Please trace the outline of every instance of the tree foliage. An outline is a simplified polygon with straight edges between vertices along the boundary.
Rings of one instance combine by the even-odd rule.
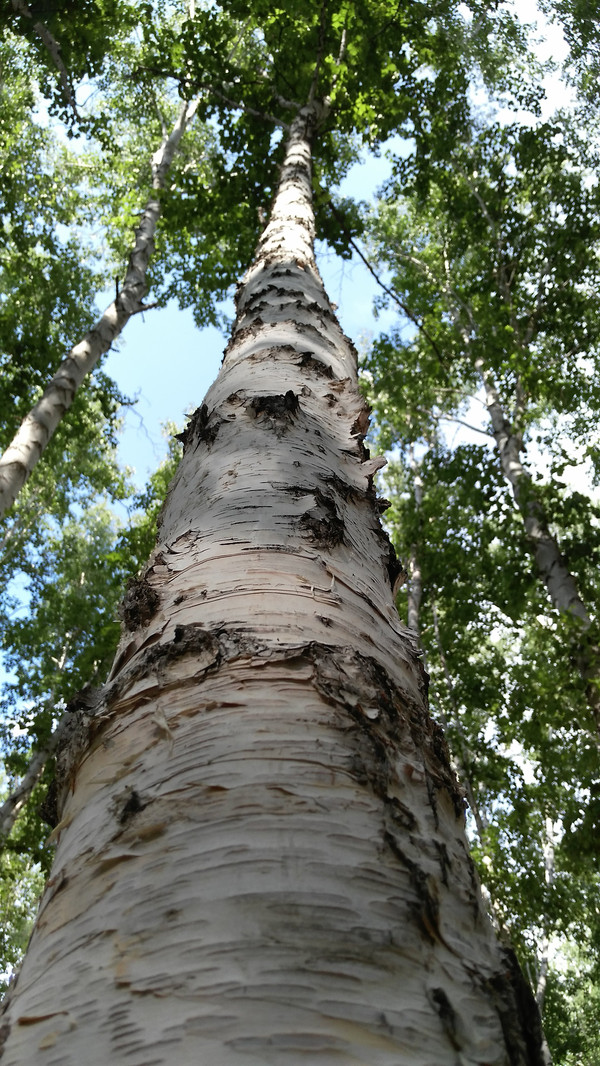
[[[527,31],[503,5],[342,0],[336,4],[234,0],[226,5],[105,0],[29,5],[3,0],[0,52],[2,226],[0,232],[0,433],[4,447],[64,354],[96,319],[95,294],[122,280],[133,228],[152,190],[151,157],[184,100],[198,99],[198,110],[161,194],[161,218],[149,278],[149,303],[192,308],[198,326],[220,321],[219,303],[247,264],[269,208],[281,158],[282,133],[305,100],[320,99],[323,115],[315,162],[318,233],[341,255],[350,256],[349,238],[367,237],[372,260],[386,275],[401,316],[399,327],[377,338],[363,364],[380,446],[394,451],[385,481],[392,537],[410,572],[408,589],[418,616],[435,711],[446,726],[470,808],[474,850],[498,926],[515,942],[545,1009],[547,1032],[557,1062],[567,1066],[597,1058],[591,983],[599,974],[600,920],[597,904],[598,751],[589,712],[589,662],[599,640],[553,607],[536,573],[523,519],[535,500],[591,614],[598,599],[600,509],[587,487],[569,485],[569,473],[585,460],[592,484],[600,478],[600,451],[589,430],[600,406],[598,289],[600,209],[596,145],[565,115],[542,119],[539,63],[527,54]],[[144,492],[135,497],[115,452],[123,395],[100,367],[80,394],[2,530],[0,617],[5,649],[2,736],[8,789],[16,782],[77,689],[106,675],[118,633],[117,601],[151,549],[155,520],[176,460],[177,444]],[[6,843],[2,861],[7,887],[4,969],[16,963],[49,853],[37,809],[52,773],[49,766]],[[374,209],[340,195],[336,188],[360,152],[383,152],[391,137],[393,174]],[[485,418],[484,371],[527,470],[527,492],[510,495]],[[597,48],[597,37],[584,9],[562,1],[555,10],[566,24],[580,75]],[[485,87],[489,107],[484,117],[474,113],[473,94]],[[131,514],[127,526],[113,512],[125,501]]]
[[[589,431],[598,413],[598,189],[593,152],[583,152],[576,128],[559,117],[531,124],[473,123],[443,165],[430,167],[426,198],[412,160],[400,163],[370,221],[372,251],[392,275],[387,287],[403,312],[400,327],[376,340],[365,360],[365,383],[375,409],[379,438],[396,456],[384,486],[392,505],[388,518],[398,552],[409,564],[408,602],[419,597],[419,627],[432,685],[432,707],[445,723],[471,808],[473,844],[497,923],[516,944],[545,1011],[547,1034],[558,1062],[593,1061],[594,1036],[583,1019],[582,1006],[598,978],[597,835],[598,746],[581,664],[582,645],[594,648],[600,513],[592,488],[597,481],[595,447]],[[524,520],[534,499],[593,619],[589,635],[547,597]],[[526,495],[515,493],[500,458],[497,428],[487,415],[493,400],[502,413],[502,428],[526,474]],[[587,460],[588,491],[569,482]]]

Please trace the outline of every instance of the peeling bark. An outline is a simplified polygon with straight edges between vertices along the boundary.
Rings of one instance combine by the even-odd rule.
[[[167,174],[182,137],[197,108],[197,102],[184,104],[173,129],[152,158],[153,194],[147,202],[138,227],[122,289],[95,325],[65,358],[39,400],[22,422],[21,426],[0,460],[0,517],[12,504],[45,450],[61,420],[72,404],[78,389],[133,315],[144,310],[143,299],[147,290],[146,277],[149,261],[154,249],[154,236],[161,208],[158,192],[164,187]]]
[[[57,854],[28,952],[4,1015],[4,1066],[208,1063],[224,1066],[296,1066],[353,1063],[368,1066],[539,1066],[544,1060],[537,1006],[510,953],[499,946],[483,910],[464,835],[464,805],[441,733],[426,711],[426,676],[415,653],[414,636],[398,619],[389,582],[390,546],[381,531],[371,477],[378,466],[362,445],[367,413],[357,388],[356,354],[335,319],[313,260],[310,149],[316,107],[303,108],[294,120],[271,219],[238,295],[238,317],[220,374],[190,428],[183,459],[164,507],[157,547],[143,579],[161,601],[142,627],[126,628],[87,743],[61,796]],[[199,436],[218,422],[219,431],[210,441]]]

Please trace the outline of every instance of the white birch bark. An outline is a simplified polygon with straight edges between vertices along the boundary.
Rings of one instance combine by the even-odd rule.
[[[420,626],[420,614],[422,598],[422,574],[417,543],[412,543],[410,550],[408,565],[409,578],[407,591],[408,601],[407,621],[409,629],[413,631],[420,640],[421,633]],[[411,467],[413,471],[413,487],[416,511],[419,512],[422,504],[423,485],[418,466],[411,448]]]
[[[445,293],[449,311],[462,337],[465,353],[470,357],[483,385],[493,435],[495,439],[503,475],[510,484],[515,502],[522,516],[525,532],[532,549],[538,573],[546,586],[553,606],[561,613],[573,619],[579,629],[579,638],[575,652],[576,666],[585,685],[585,695],[593,720],[597,743],[600,743],[600,650],[594,630],[594,621],[580,595],[575,577],[571,572],[550,529],[545,510],[535,491],[530,474],[521,459],[523,443],[518,427],[524,413],[524,398],[519,381],[517,385],[517,417],[510,420],[506,417],[492,372],[483,357],[473,354],[470,335],[461,319],[461,308],[474,328],[475,324],[469,307],[463,304],[452,289],[449,259],[445,256],[444,261],[446,278]],[[530,332],[520,341],[524,348],[531,341]],[[508,286],[503,282],[504,297],[510,305]],[[482,200],[477,197],[488,218],[493,230],[493,223]],[[518,337],[518,323],[513,320],[513,327]]]
[[[521,460],[522,441],[505,416],[491,371],[479,357],[475,363],[485,390],[486,404],[504,475],[511,486],[515,500],[522,513],[526,535],[532,546],[538,570],[544,581],[553,604],[559,611],[577,618],[587,628],[592,623],[589,614],[579,594],[575,580],[563,558],[556,540],[548,530],[548,524],[540,504],[534,494],[530,475]]]
[[[540,940],[538,946],[538,970],[535,994],[541,1012],[543,1009],[546,993],[549,968],[550,938],[547,919],[542,926]],[[543,843],[544,865],[544,879],[548,890],[554,885],[555,875],[554,826],[551,818],[545,817],[545,830]]]
[[[303,109],[292,124],[278,195],[255,260],[238,292],[238,316],[220,375],[187,429],[183,459],[163,512],[158,544],[144,576],[122,605],[126,628],[99,712],[83,720],[79,752],[75,739],[61,769],[62,807],[56,858],[24,964],[4,1015],[4,1066],[163,1066],[307,1066],[400,1066],[522,1066],[543,1063],[537,1007],[510,954],[498,945],[485,915],[465,842],[463,804],[439,730],[426,714],[425,679],[410,631],[399,622],[392,598],[393,559],[379,524],[371,477],[378,466],[362,445],[368,415],[358,392],[355,351],[340,330],[314,264],[309,138],[315,107]]]
[[[153,194],[147,202],[136,233],[122,289],[90,331],[68,353],[39,400],[24,419],[16,435],[0,460],[0,517],[8,510],[42,455],[63,416],[70,407],[81,384],[120,333],[132,315],[144,310],[143,299],[147,291],[146,278],[148,264],[154,248],[154,236],[161,208],[159,195],[182,137],[198,106],[197,101],[183,104],[173,129],[151,159]]]
[[[529,472],[521,461],[522,442],[518,433],[505,416],[491,371],[481,357],[474,362],[485,390],[486,402],[504,476],[510,483],[515,501],[522,515],[526,535],[532,547],[537,569],[548,590],[553,606],[563,614],[572,617],[580,628],[580,638],[575,656],[577,667],[584,682],[588,706],[593,718],[597,742],[600,742],[600,650],[591,634],[593,621],[579,593],[576,580],[570,570],[550,529],[544,509],[536,495]]]
[[[15,12],[31,20],[33,24],[33,30],[40,38],[51,57],[58,71],[64,98],[77,118],[77,106],[70,78],[62,60],[60,46],[43,22],[37,20],[25,0],[12,0],[12,6]]]
[[[511,487],[515,501],[523,517],[525,532],[532,547],[538,571],[548,590],[552,603],[559,611],[576,619],[587,629],[591,624],[591,618],[579,594],[576,582],[561,553],[556,538],[552,536],[544,510],[533,489],[531,477],[521,459],[522,439],[515,425],[506,418],[492,372],[483,357],[473,354],[470,334],[461,320],[461,301],[452,288],[450,262],[444,253],[445,282],[444,291],[449,311],[460,333],[466,354],[471,360],[484,388],[486,404],[503,474]],[[483,201],[472,187],[475,195],[490,224],[495,239],[494,224]],[[517,384],[517,407],[521,406],[522,417],[523,392]],[[471,309],[462,303],[462,309],[474,328]],[[503,282],[504,297],[510,306],[508,287]],[[513,320],[513,327],[518,334],[518,324]],[[523,343],[524,347],[530,341],[528,336]]]
[[[59,745],[69,735],[69,720],[68,715],[64,715],[60,720],[45,744],[35,751],[30,761],[26,771],[18,785],[0,806],[0,847],[11,831],[19,814],[41,776],[48,760],[53,756]]]

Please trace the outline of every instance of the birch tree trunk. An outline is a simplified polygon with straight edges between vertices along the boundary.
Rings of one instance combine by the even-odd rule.
[[[578,591],[575,579],[569,570],[556,540],[549,531],[547,518],[541,505],[535,494],[529,473],[520,457],[523,446],[522,439],[505,416],[493,376],[481,357],[474,364],[480,376],[485,393],[487,408],[504,476],[511,486],[514,499],[522,514],[526,535],[531,545],[539,573],[547,587],[552,603],[560,612],[577,618],[586,628],[590,626],[591,619]]]
[[[529,472],[521,460],[522,442],[520,435],[505,415],[493,375],[480,356],[474,363],[484,388],[487,407],[504,477],[510,484],[515,502],[523,518],[525,533],[535,559],[538,572],[545,584],[553,606],[562,614],[573,618],[579,631],[579,640],[575,658],[577,667],[584,682],[588,706],[593,717],[597,743],[600,742],[600,653],[593,630],[593,620],[579,592],[576,580],[560,550],[559,544],[550,530],[546,512],[536,492]]]
[[[593,716],[596,732],[600,737],[600,650],[592,633],[593,620],[579,592],[576,579],[570,570],[550,527],[546,511],[535,490],[530,473],[520,458],[523,447],[522,434],[518,427],[524,415],[524,395],[519,381],[516,392],[516,417],[507,419],[493,374],[483,357],[473,352],[470,331],[461,319],[462,312],[466,312],[471,330],[478,332],[471,309],[458,298],[451,285],[451,272],[449,258],[444,253],[445,282],[444,291],[449,311],[462,339],[464,348],[480,378],[503,475],[510,485],[515,502],[522,516],[525,534],[531,548],[539,575],[545,584],[552,603],[557,610],[575,621],[581,637],[576,657],[579,672],[586,685],[587,702]],[[493,221],[483,200],[476,196],[489,222],[495,241],[496,237]],[[502,297],[510,308],[510,286],[505,282],[502,286]],[[519,337],[519,324],[511,314],[512,329]],[[525,349],[532,339],[529,335],[520,342]]]
[[[121,332],[131,316],[144,310],[143,299],[147,290],[146,278],[149,261],[154,249],[154,237],[161,209],[159,195],[183,135],[197,109],[198,101],[184,103],[173,129],[151,158],[153,193],[146,204],[136,232],[123,287],[98,321],[79,343],[74,346],[62,362],[38,401],[24,419],[12,442],[0,458],[0,517],[6,513],[40,459],[64,415],[70,407],[81,384]]]
[[[56,858],[24,964],[4,1015],[4,1066],[160,1066],[289,1066],[359,1064],[366,1066],[536,1066],[544,1061],[537,1008],[511,953],[496,943],[465,844],[463,803],[440,731],[426,713],[426,679],[414,651],[414,638],[396,615],[391,589],[396,563],[378,519],[372,476],[379,465],[363,447],[368,415],[358,392],[355,351],[339,328],[314,263],[309,142],[318,107],[302,108],[292,124],[273,214],[237,296],[238,315],[220,375],[186,430],[184,457],[165,504],[157,547],[144,576],[122,604],[126,630],[97,712],[80,711],[81,729],[59,762],[60,812]]]

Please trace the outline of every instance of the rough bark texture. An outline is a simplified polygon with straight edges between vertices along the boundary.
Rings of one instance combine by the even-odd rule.
[[[368,416],[357,390],[355,353],[336,322],[313,261],[309,139],[315,109],[304,109],[294,121],[272,217],[238,296],[238,317],[221,373],[186,431],[183,460],[164,509],[158,545],[138,590],[129,590],[129,619],[101,707],[81,718],[84,735],[61,770],[57,856],[26,959],[4,1017],[4,1066],[106,1065],[307,1066],[400,1066],[536,1066],[543,1061],[537,1009],[511,953],[498,945],[483,910],[464,835],[463,798],[450,768],[442,734],[426,713],[425,676],[414,651],[414,637],[400,622],[391,596],[397,565],[379,523],[372,479],[377,466],[362,444]]]
[[[0,517],[8,510],[42,455],[63,416],[70,407],[81,384],[120,333],[132,315],[144,309],[143,300],[147,290],[146,279],[148,264],[154,248],[154,236],[161,208],[158,193],[164,186],[166,176],[184,132],[198,107],[196,103],[184,104],[173,130],[152,158],[153,194],[147,202],[135,235],[135,243],[131,253],[123,288],[95,325],[65,358],[39,400],[24,419],[16,435],[0,460]]]

